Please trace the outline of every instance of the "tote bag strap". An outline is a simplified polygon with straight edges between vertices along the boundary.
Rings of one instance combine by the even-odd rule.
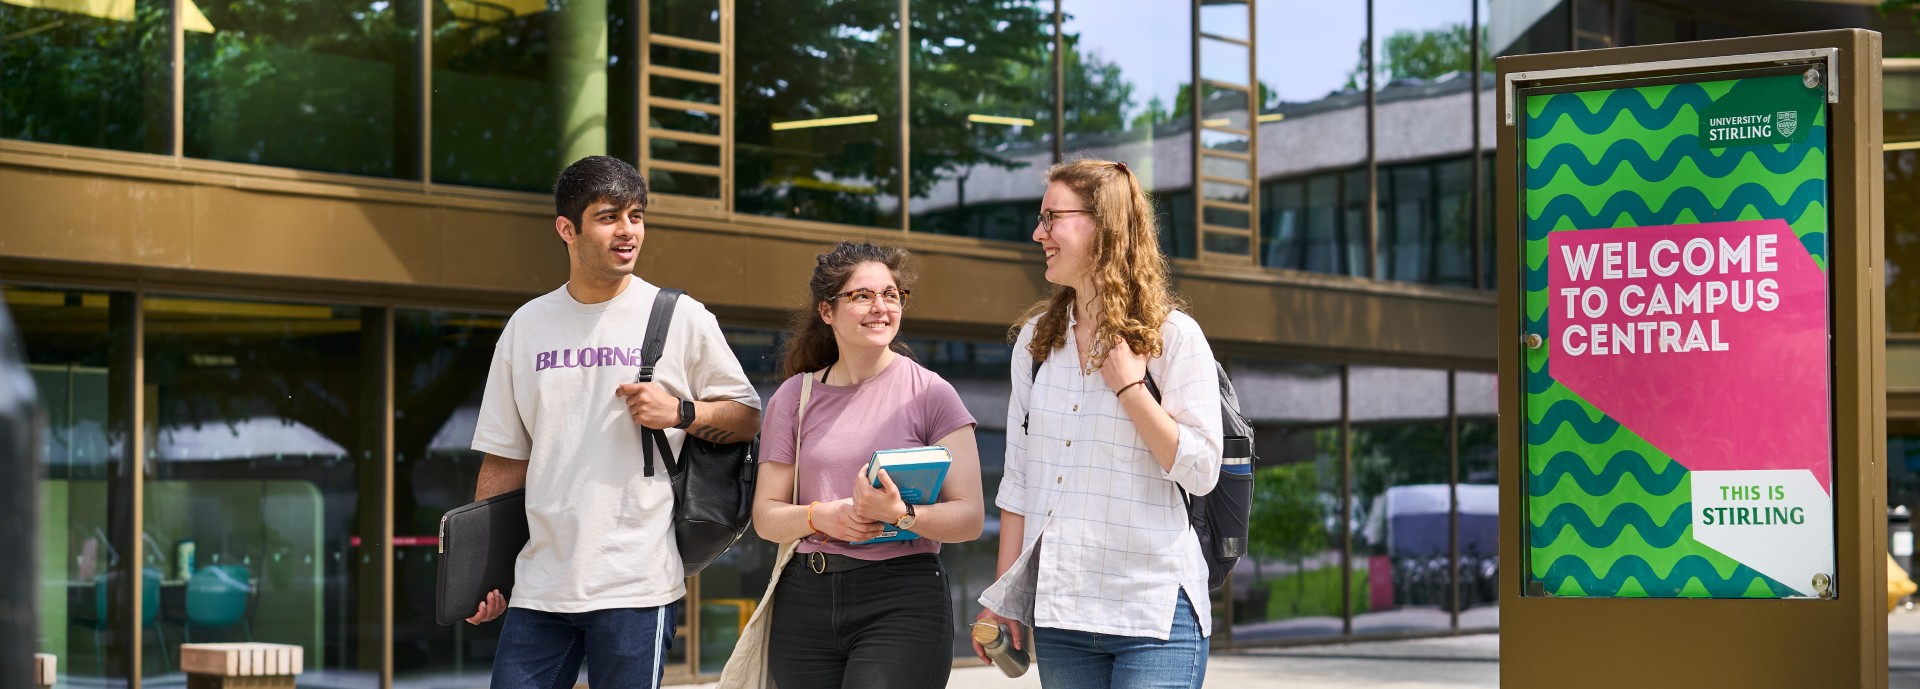
[[[719,689],[775,689],[767,664],[767,654],[770,648],[771,608],[775,591],[782,571],[790,560],[801,538],[779,546],[766,591],[743,628],[733,653],[728,659],[718,684]],[[802,433],[801,428],[806,407],[810,398],[814,373],[802,374],[800,397],[796,410],[795,427],[793,488],[789,502],[797,504]]]

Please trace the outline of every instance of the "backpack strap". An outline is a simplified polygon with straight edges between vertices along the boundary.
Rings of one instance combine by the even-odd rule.
[[[652,382],[655,366],[664,353],[665,341],[677,302],[684,291],[661,287],[653,304],[643,342],[640,369],[634,382]],[[670,475],[678,475],[683,467],[674,460],[669,443],[663,430],[642,427],[642,446],[644,458],[643,476],[650,477],[654,475],[654,460],[656,447]]]
[[[1145,387],[1157,404],[1163,400],[1162,395],[1156,384],[1150,371],[1145,374]],[[1192,515],[1192,508],[1193,498],[1183,487],[1176,483],[1176,489],[1180,492],[1183,503],[1187,508],[1191,520]]]
[[[1037,375],[1041,370],[1044,362],[1036,359],[1032,363],[1032,367],[1030,372],[1029,409],[1026,415],[1023,415],[1022,425],[1023,434],[1027,434],[1030,416],[1031,396],[1031,387],[1037,380]]]

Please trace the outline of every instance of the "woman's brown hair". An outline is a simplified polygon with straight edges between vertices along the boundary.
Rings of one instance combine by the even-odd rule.
[[[820,315],[820,308],[842,290],[857,268],[863,263],[879,263],[890,271],[898,288],[908,288],[915,277],[908,267],[909,252],[901,248],[865,242],[857,243],[841,241],[826,253],[819,254],[809,282],[809,302],[790,319],[784,350],[781,378],[821,370],[839,359],[836,341],[831,328]],[[897,335],[889,348],[903,355],[911,356],[911,350]]]
[[[1089,369],[1099,369],[1115,337],[1125,340],[1132,351],[1151,358],[1162,354],[1160,327],[1180,302],[1169,286],[1168,265],[1162,254],[1152,204],[1131,170],[1123,163],[1090,158],[1053,165],[1044,176],[1049,184],[1060,183],[1085,200],[1095,227],[1090,281],[1097,293],[1093,312],[1079,317],[1096,319],[1090,353]],[[1049,297],[1029,308],[1013,326],[1014,334],[1037,314],[1038,318],[1028,350],[1037,363],[1048,359],[1052,351],[1064,345],[1069,312],[1076,300],[1076,290],[1055,284]]]

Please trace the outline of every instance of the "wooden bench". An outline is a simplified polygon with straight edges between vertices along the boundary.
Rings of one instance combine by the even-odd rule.
[[[180,655],[180,667],[188,676],[188,689],[290,689],[295,686],[294,678],[303,671],[303,655],[301,646],[261,643],[213,643],[209,644],[182,644]]]
[[[57,658],[50,654],[36,653],[34,667],[34,686],[38,689],[50,689],[56,684],[57,670]]]

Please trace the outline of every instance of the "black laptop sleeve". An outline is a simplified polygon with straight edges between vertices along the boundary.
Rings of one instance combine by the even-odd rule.
[[[473,616],[488,592],[496,589],[509,598],[514,582],[514,565],[529,537],[523,490],[516,490],[451,510],[444,515],[440,523],[436,600],[436,620],[441,625],[452,625]]]

